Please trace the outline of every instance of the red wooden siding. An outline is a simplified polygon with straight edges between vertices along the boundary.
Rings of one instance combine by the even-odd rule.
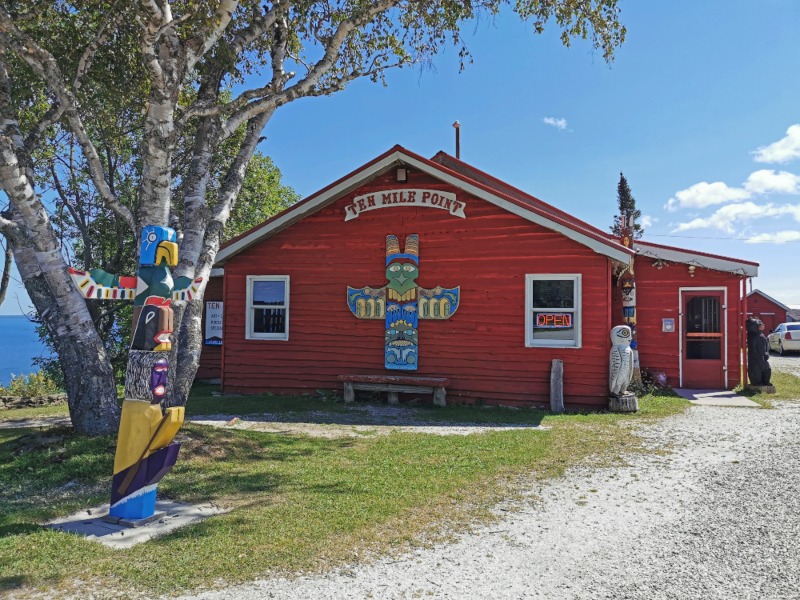
[[[223,389],[227,392],[307,393],[319,389],[339,389],[338,375],[387,373],[384,368],[384,321],[357,319],[349,312],[346,300],[347,287],[385,285],[385,237],[395,233],[402,243],[411,232],[420,234],[420,287],[461,286],[461,304],[456,314],[446,321],[419,321],[419,376],[449,377],[448,402],[483,401],[513,405],[549,405],[549,377],[552,358],[564,360],[566,402],[573,406],[606,406],[610,316],[610,260],[561,235],[534,224],[425,175],[410,172],[408,184],[397,184],[392,177],[378,178],[314,214],[230,259],[225,266],[224,372]],[[525,348],[525,274],[582,274],[582,348]],[[246,280],[247,275],[288,275],[290,279],[289,341],[245,340]],[[404,187],[456,191],[459,200],[467,203],[465,220],[441,210],[401,205],[369,212],[344,223],[344,207],[355,195]]]
[[[643,370],[663,372],[667,375],[669,386],[680,387],[680,349],[679,288],[724,287],[727,291],[727,333],[728,389],[738,386],[742,376],[742,367],[740,350],[744,333],[744,310],[740,290],[741,279],[739,275],[697,267],[693,278],[689,274],[687,265],[673,262],[661,269],[654,268],[652,259],[637,257],[635,261],[637,314],[637,331],[640,365]],[[612,319],[621,324],[621,301],[616,293]],[[662,332],[662,318],[671,318],[675,320],[675,333]]]
[[[203,344],[198,370],[195,378],[200,380],[219,379],[222,375],[222,346],[211,346]],[[205,321],[206,317],[205,304],[206,301],[223,301],[223,277],[211,277],[206,287],[203,298],[202,334],[205,335]]]
[[[764,323],[767,334],[773,330],[780,324],[788,321],[787,311],[782,307],[756,291],[756,292],[748,296],[748,314],[760,319]]]

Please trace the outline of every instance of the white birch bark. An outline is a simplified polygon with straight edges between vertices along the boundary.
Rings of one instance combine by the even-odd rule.
[[[67,388],[70,415],[76,431],[92,435],[112,433],[116,430],[119,416],[113,373],[102,343],[94,327],[85,301],[73,284],[46,213],[17,160],[12,141],[7,136],[0,136],[0,183],[10,200],[15,223],[18,227],[17,234],[9,238],[17,267],[30,297],[56,344]]]

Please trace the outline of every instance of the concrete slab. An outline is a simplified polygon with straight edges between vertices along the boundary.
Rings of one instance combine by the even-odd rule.
[[[163,511],[164,515],[159,519],[145,525],[133,528],[119,523],[112,523],[104,520],[109,510],[109,503],[94,508],[83,510],[73,515],[48,522],[46,526],[57,530],[80,535],[115,549],[126,549],[185,526],[228,511],[212,504],[196,505],[167,501],[157,501],[156,512]]]
[[[743,407],[760,408],[759,404],[745,397],[738,395],[732,391],[722,390],[704,390],[682,389],[673,389],[677,394],[682,397],[697,405],[737,407]]]

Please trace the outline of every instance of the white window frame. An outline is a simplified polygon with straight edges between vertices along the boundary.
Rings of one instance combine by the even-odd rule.
[[[289,337],[290,293],[290,277],[281,275],[250,275],[246,277],[246,325],[245,338],[249,340],[270,340],[287,341]],[[254,283],[261,281],[279,281],[284,282],[285,290],[285,300],[284,305],[275,305],[271,308],[285,309],[285,332],[281,333],[261,333],[253,331],[253,311],[257,308],[265,308],[262,306],[253,306],[253,295]]]
[[[582,274],[526,274],[525,279],[525,346],[532,348],[582,348]],[[533,318],[534,310],[549,309],[573,313],[574,341],[538,339],[533,339]],[[534,307],[532,295],[532,281],[569,280],[574,282],[573,294],[573,309],[556,309],[552,307]]]

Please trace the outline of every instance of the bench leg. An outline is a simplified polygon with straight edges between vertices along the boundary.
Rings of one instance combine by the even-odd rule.
[[[446,406],[446,391],[445,387],[434,387],[433,401],[434,405],[442,407]]]
[[[353,403],[355,398],[354,393],[354,388],[352,382],[344,382],[344,403]]]
[[[399,402],[399,393],[395,391],[388,391],[387,394],[387,399],[389,404],[398,404]]]

